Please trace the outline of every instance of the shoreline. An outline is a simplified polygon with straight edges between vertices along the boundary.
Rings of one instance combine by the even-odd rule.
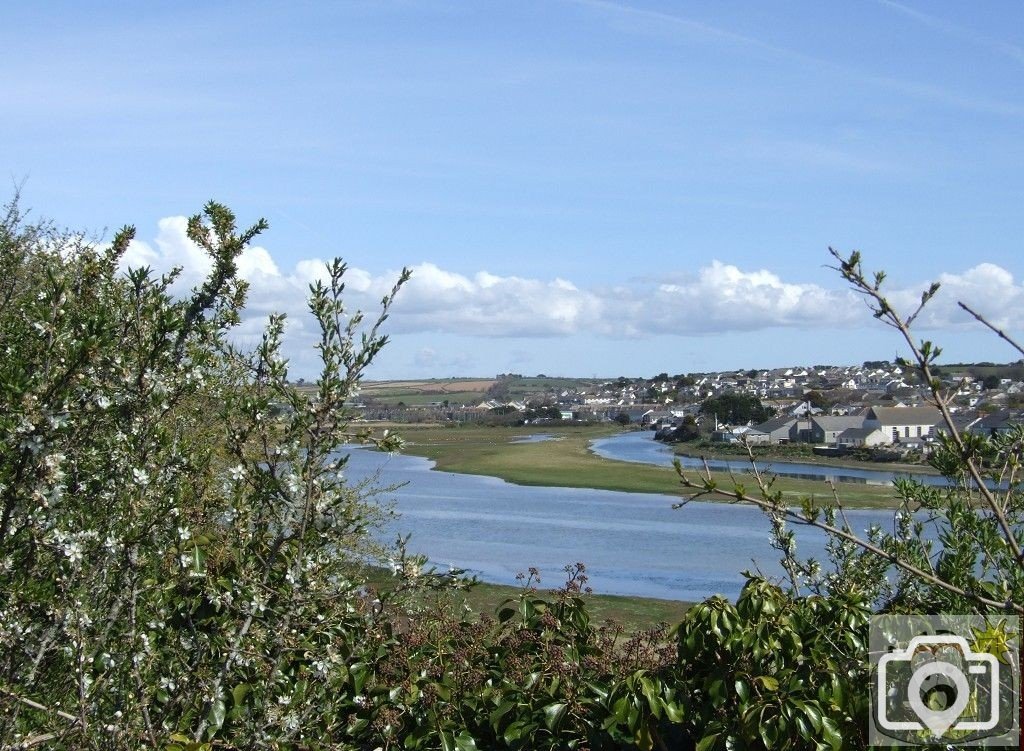
[[[439,428],[409,426],[396,428],[408,442],[403,452],[431,459],[436,470],[495,477],[517,485],[586,488],[685,497],[693,496],[693,492],[682,487],[672,467],[616,460],[598,456],[590,447],[591,440],[624,432],[599,425],[546,425],[514,427],[456,426]],[[899,504],[891,486],[851,485],[843,489],[843,505],[848,508],[897,508]],[[776,485],[789,505],[799,507],[804,498],[832,499],[832,490],[821,481],[780,477]],[[540,432],[558,435],[562,440],[521,442],[515,440]],[[714,472],[720,487],[731,487],[735,478],[726,472]],[[705,497],[708,502],[725,503],[736,502],[727,498]]]
[[[866,462],[853,459],[843,459],[835,457],[812,456],[790,457],[775,455],[754,456],[754,461],[761,465],[809,464],[825,468],[850,469],[908,474],[917,474],[939,476],[941,472],[928,465],[912,464],[893,462]],[[703,451],[681,449],[679,445],[664,444],[671,447],[674,455],[700,459],[709,459],[733,461],[749,461],[749,457],[743,454],[711,450]]]

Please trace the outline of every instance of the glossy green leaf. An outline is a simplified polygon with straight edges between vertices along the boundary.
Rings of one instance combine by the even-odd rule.
[[[551,732],[555,732],[560,725],[566,714],[568,706],[564,703],[554,703],[546,706],[543,711],[545,727]]]

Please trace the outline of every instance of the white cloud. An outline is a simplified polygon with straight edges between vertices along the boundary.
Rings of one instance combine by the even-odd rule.
[[[559,279],[548,281],[515,277],[500,277],[481,271],[471,278],[441,269],[432,263],[423,263],[412,267],[412,278],[396,302],[393,324],[398,331],[436,331],[493,336],[556,336],[592,329],[600,325],[603,303],[596,294],[580,290],[569,282]]]
[[[707,334],[739,330],[755,330],[774,327],[820,328],[847,324],[864,313],[851,292],[827,290],[816,285],[785,283],[775,274],[766,270],[744,271],[735,266],[716,261],[699,270],[695,278],[683,282],[658,284],[642,310],[635,315],[632,326],[638,332],[693,334]]]
[[[238,274],[247,281],[257,280],[261,277],[280,277],[280,272],[277,266],[266,249],[258,246],[248,246],[237,259]]]
[[[569,280],[500,276],[483,270],[468,277],[427,262],[412,267],[413,277],[400,293],[386,328],[389,333],[412,335],[424,333],[487,337],[564,337],[578,335],[614,338],[672,335],[688,336],[758,331],[772,328],[817,329],[873,326],[862,299],[847,288],[788,282],[767,269],[744,269],[714,259],[693,273],[644,279],[612,287],[583,288]],[[309,284],[329,278],[324,260],[304,259],[285,272],[265,247],[252,246],[239,259],[239,272],[250,284],[247,308],[236,337],[241,344],[255,344],[270,312],[287,313],[286,352],[305,376],[314,365],[318,327],[306,308]],[[971,319],[955,303],[962,299],[1003,329],[1024,329],[1024,289],[1005,268],[983,262],[959,274],[944,274],[938,279],[943,288],[918,323],[923,328],[946,327],[965,323]],[[200,282],[212,265],[203,252],[186,238],[184,217],[161,219],[153,242],[133,241],[123,259],[123,266],[149,265],[159,272],[181,265],[183,271],[175,291],[181,294]],[[351,268],[346,272],[346,302],[351,310],[362,309],[372,318],[382,296],[390,291],[399,273]],[[425,341],[412,361],[422,367],[454,362],[465,353],[438,352]],[[927,282],[889,291],[888,296],[898,310],[911,312]]]
[[[919,319],[917,326],[928,329],[945,328],[970,324],[975,320],[960,308],[958,303],[963,302],[999,328],[1017,330],[1024,328],[1024,286],[1017,282],[1009,271],[991,263],[981,263],[959,274],[943,273],[935,281],[939,282],[940,288]],[[894,292],[889,296],[896,309],[905,315],[913,311],[920,302],[922,292],[928,285],[923,283],[910,288]]]

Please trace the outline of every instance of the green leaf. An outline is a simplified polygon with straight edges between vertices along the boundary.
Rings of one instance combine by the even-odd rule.
[[[641,724],[635,735],[635,742],[640,751],[650,751],[653,747],[653,742],[647,722]]]
[[[516,720],[504,731],[503,738],[507,744],[512,745],[516,742],[524,738],[529,738],[536,729],[537,725],[531,722],[520,720]]]
[[[562,721],[567,711],[567,704],[563,703],[555,703],[544,707],[545,725],[549,731],[554,732]]]
[[[685,710],[683,706],[675,702],[664,702],[663,706],[664,708],[666,717],[671,723],[676,724],[682,723],[685,718]]]
[[[766,690],[771,691],[778,691],[779,687],[779,684],[777,679],[771,676],[760,676],[754,680],[761,683]]]
[[[808,702],[806,703],[802,703],[801,708],[804,714],[808,719],[816,732],[820,732],[822,725],[823,718],[821,710],[815,702]]]
[[[235,706],[241,706],[252,689],[251,685],[247,683],[241,683],[234,687],[231,692],[233,701]]]
[[[492,728],[497,729],[501,719],[511,710],[516,707],[516,702],[512,700],[506,700],[490,713],[489,717]]]
[[[217,699],[211,706],[207,716],[208,727],[206,732],[208,738],[212,739],[219,731],[223,725],[226,717],[226,708],[223,699]]]
[[[456,751],[477,751],[478,748],[473,737],[464,729],[455,739],[455,747]]]
[[[822,740],[830,746],[835,751],[839,751],[843,746],[843,740],[842,735],[835,723],[831,718],[827,717],[822,718],[821,734]]]
[[[697,743],[695,751],[709,751],[715,747],[720,736],[717,732],[716,734],[706,735]]]
[[[736,680],[735,687],[736,692],[742,703],[747,703],[749,699],[750,693],[749,685],[743,680]]]

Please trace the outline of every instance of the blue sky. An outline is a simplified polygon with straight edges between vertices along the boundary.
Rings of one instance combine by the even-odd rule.
[[[5,82],[0,104],[0,164],[33,212],[74,228],[101,232],[130,222],[139,229],[130,262],[185,266],[185,279],[198,280],[204,261],[184,240],[181,219],[212,198],[230,205],[243,223],[265,216],[272,226],[243,262],[253,303],[239,337],[251,341],[270,309],[289,313],[288,351],[297,377],[314,374],[310,324],[301,305],[305,285],[322,273],[322,260],[341,255],[351,266],[351,303],[369,309],[403,264],[415,271],[389,322],[392,339],[370,376],[380,378],[527,373],[612,377],[797,364],[854,363],[903,353],[894,334],[874,321],[827,266],[829,247],[862,250],[868,267],[888,270],[894,300],[907,303],[933,278],[946,286],[919,334],[944,344],[948,360],[1011,360],[1019,355],[967,323],[954,300],[965,299],[1013,333],[1024,327],[1021,248],[1024,225],[1024,5],[1014,2],[678,2],[581,0],[494,2],[365,2],[232,3],[23,3],[6,6],[0,36]]]

